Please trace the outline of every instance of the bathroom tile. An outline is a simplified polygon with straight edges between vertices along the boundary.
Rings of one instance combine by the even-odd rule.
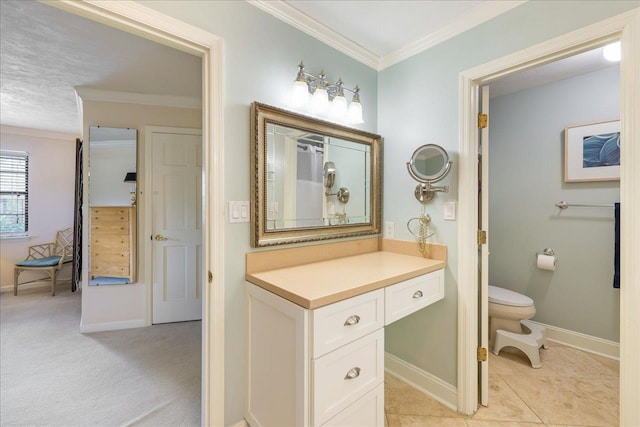
[[[516,393],[535,413],[544,423],[579,425],[614,426],[618,425],[618,417],[612,414],[605,404],[598,401],[602,394],[601,390],[596,391],[597,386],[595,382],[573,378],[563,378],[520,376],[503,376],[505,381]]]
[[[557,376],[558,374],[546,363],[546,353],[551,350],[541,350],[541,361],[542,367],[537,369],[532,368],[529,360],[524,353],[519,351],[513,353],[502,350],[499,356],[489,353],[489,368],[490,376],[495,375],[523,375],[541,377]]]
[[[577,379],[577,389],[587,394],[592,401],[604,411],[609,413],[618,420],[619,415],[619,379]]]
[[[480,407],[477,412],[473,415],[472,420],[512,421],[541,423],[541,421],[512,389],[507,384],[503,379],[493,374],[489,379],[489,407]]]
[[[391,416],[394,415],[422,415],[439,417],[460,418],[463,416],[450,409],[409,385],[391,375],[385,374],[385,412],[387,413],[390,426],[394,425]]]
[[[620,364],[619,360],[613,359],[606,357],[593,354],[589,354],[590,357],[595,360],[604,365],[613,371],[618,375],[619,375]]]
[[[384,423],[385,427],[389,427],[388,418],[387,414],[385,413]]]
[[[561,424],[563,425],[557,424],[546,424],[546,426],[551,427],[589,427],[584,425],[570,424]]]
[[[561,377],[613,379],[618,377],[618,373],[602,363],[596,360],[588,353],[569,347],[561,347],[553,346],[544,352],[543,366],[547,366],[554,371]]]
[[[400,415],[388,414],[389,423],[389,427],[468,427],[463,418],[454,418],[430,416],[418,415]]]
[[[484,421],[472,419],[466,421],[468,427],[530,427],[539,427],[544,425],[540,423],[521,422],[513,421]]]

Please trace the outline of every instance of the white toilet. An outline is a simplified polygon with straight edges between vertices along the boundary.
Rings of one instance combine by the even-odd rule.
[[[546,337],[546,329],[538,325],[528,322],[536,313],[533,300],[529,297],[510,290],[494,286],[489,286],[489,343],[493,348],[493,354],[498,355],[501,349],[508,346],[517,348],[525,353],[531,362],[533,368],[541,368],[539,347],[547,348]]]

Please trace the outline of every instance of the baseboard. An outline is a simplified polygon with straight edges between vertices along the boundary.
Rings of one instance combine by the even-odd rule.
[[[425,394],[436,400],[451,409],[457,412],[457,391],[456,387],[425,371],[389,353],[385,353],[385,371],[390,374],[413,386]]]
[[[99,323],[85,324],[81,321],[80,328],[80,333],[90,333],[97,332],[118,330],[136,328],[148,326],[145,319],[135,319],[135,320],[108,322]]]
[[[48,289],[50,292],[51,286],[50,280],[35,280],[33,281],[19,284],[18,291],[18,296],[21,290],[38,288],[41,289]],[[70,277],[66,278],[57,278],[56,285],[56,289],[58,289],[58,285],[66,285],[70,284],[71,279]],[[14,287],[13,285],[2,285],[0,288],[0,293],[6,293],[10,292],[13,293]]]
[[[547,329],[547,340],[559,343],[563,345],[612,359],[619,360],[620,348],[620,344],[616,342],[553,326],[542,323],[529,320],[531,322],[538,325],[543,326]]]
[[[243,419],[235,424],[234,424],[230,427],[250,427],[246,420]]]

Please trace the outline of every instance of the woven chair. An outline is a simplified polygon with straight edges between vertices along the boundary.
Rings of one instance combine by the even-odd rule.
[[[66,229],[57,231],[55,242],[46,243],[37,245],[30,246],[27,258],[23,261],[16,263],[14,270],[14,296],[17,296],[18,285],[34,282],[33,281],[18,283],[18,279],[21,272],[26,271],[40,271],[46,273],[51,281],[51,295],[55,296],[56,275],[64,263],[72,261],[73,255],[73,228]]]

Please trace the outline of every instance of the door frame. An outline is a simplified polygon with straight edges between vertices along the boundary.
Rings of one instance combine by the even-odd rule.
[[[218,36],[132,1],[109,2],[88,0],[44,0],[46,4],[186,52],[201,57],[203,66],[203,98],[202,103],[203,121],[202,125],[203,145],[204,197],[203,201],[204,217],[203,225],[204,249],[204,278],[209,271],[214,272],[213,281],[203,287],[202,359],[201,425],[224,425],[224,202],[224,147],[223,56],[224,40]]]
[[[640,381],[640,365],[634,362],[640,349],[640,265],[632,261],[640,258],[640,221],[634,219],[640,208],[640,143],[640,83],[633,77],[640,75],[640,8],[632,10],[460,73],[459,80],[459,125],[460,133],[459,202],[460,222],[458,232],[458,355],[457,373],[458,411],[467,414],[475,413],[478,403],[478,371],[477,366],[478,322],[478,270],[477,237],[478,223],[477,172],[478,135],[477,124],[479,86],[514,73],[579,53],[617,39],[622,40],[622,52],[620,89],[621,93],[621,131],[627,140],[636,142],[623,145],[620,186],[622,227],[626,237],[621,241],[620,338],[620,425],[640,425],[640,407],[636,403]]]

